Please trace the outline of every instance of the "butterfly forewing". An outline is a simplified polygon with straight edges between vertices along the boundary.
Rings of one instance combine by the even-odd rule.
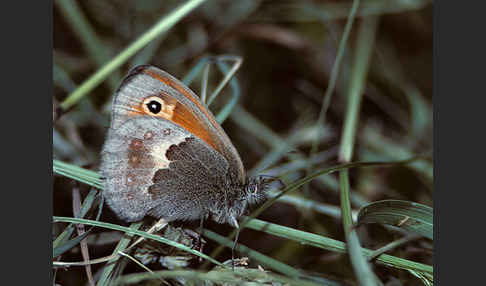
[[[246,176],[240,156],[228,137],[209,110],[204,106],[196,95],[181,82],[167,73],[155,67],[149,66],[139,66],[131,71],[127,77],[126,77],[117,91],[113,102],[112,127],[116,128],[129,118],[143,116],[147,116],[143,100],[156,95],[163,103],[163,110],[156,116],[167,120],[183,128],[191,134],[200,139],[225,158],[229,163],[230,172],[236,182],[245,183]]]

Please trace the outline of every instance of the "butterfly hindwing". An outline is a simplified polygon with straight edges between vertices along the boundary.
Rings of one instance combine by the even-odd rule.
[[[228,164],[225,158],[211,148],[201,140],[188,132],[184,128],[164,119],[147,116],[130,118],[118,126],[116,130],[110,128],[108,139],[103,147],[101,169],[102,175],[106,178],[104,194],[108,204],[121,218],[127,221],[136,221],[142,219],[147,213],[159,217],[164,217],[168,220],[181,219],[190,219],[204,211],[198,201],[211,199],[216,190],[213,186],[223,184],[228,170]]]

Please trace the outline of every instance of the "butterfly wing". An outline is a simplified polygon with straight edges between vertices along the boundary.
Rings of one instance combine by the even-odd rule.
[[[243,184],[246,180],[246,176],[241,159],[237,151],[224,131],[211,113],[201,102],[198,96],[181,82],[167,73],[155,67],[147,65],[142,65],[131,70],[122,83],[117,91],[113,102],[112,113],[112,122],[111,126],[115,128],[131,117],[148,116],[144,107],[144,100],[152,96],[158,97],[164,104],[164,110],[155,116],[165,119],[183,128],[196,137],[200,139],[216,151],[228,161],[230,175],[234,181]]]
[[[166,119],[148,116],[130,118],[115,128],[110,128],[102,153],[101,173],[105,178],[105,187],[104,194],[108,204],[120,218],[129,221],[136,221],[142,219],[147,214],[170,221],[178,219],[198,219],[207,212],[207,205],[220,198],[218,191],[222,190],[226,180],[229,167],[227,160],[220,154],[203,141],[186,130]]]

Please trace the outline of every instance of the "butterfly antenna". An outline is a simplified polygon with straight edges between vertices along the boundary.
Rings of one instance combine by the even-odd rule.
[[[272,182],[277,181],[280,185],[280,189],[285,189],[286,187],[286,185],[279,177],[270,175],[266,175],[262,174],[264,175],[260,175],[260,177],[267,178],[269,178],[271,183]]]

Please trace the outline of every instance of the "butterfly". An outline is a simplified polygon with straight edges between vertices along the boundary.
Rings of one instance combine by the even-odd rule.
[[[247,210],[250,205],[262,203],[267,197],[267,189],[272,180],[263,176],[251,178],[247,176],[241,159],[235,147],[213,115],[194,92],[174,77],[154,66],[142,65],[132,69],[123,80],[113,96],[111,122],[101,154],[100,172],[104,178],[104,189],[103,194],[108,205],[120,219],[128,222],[139,221],[148,215],[169,222],[176,220],[204,220],[210,218],[219,223],[227,223],[238,229],[238,220]]]

